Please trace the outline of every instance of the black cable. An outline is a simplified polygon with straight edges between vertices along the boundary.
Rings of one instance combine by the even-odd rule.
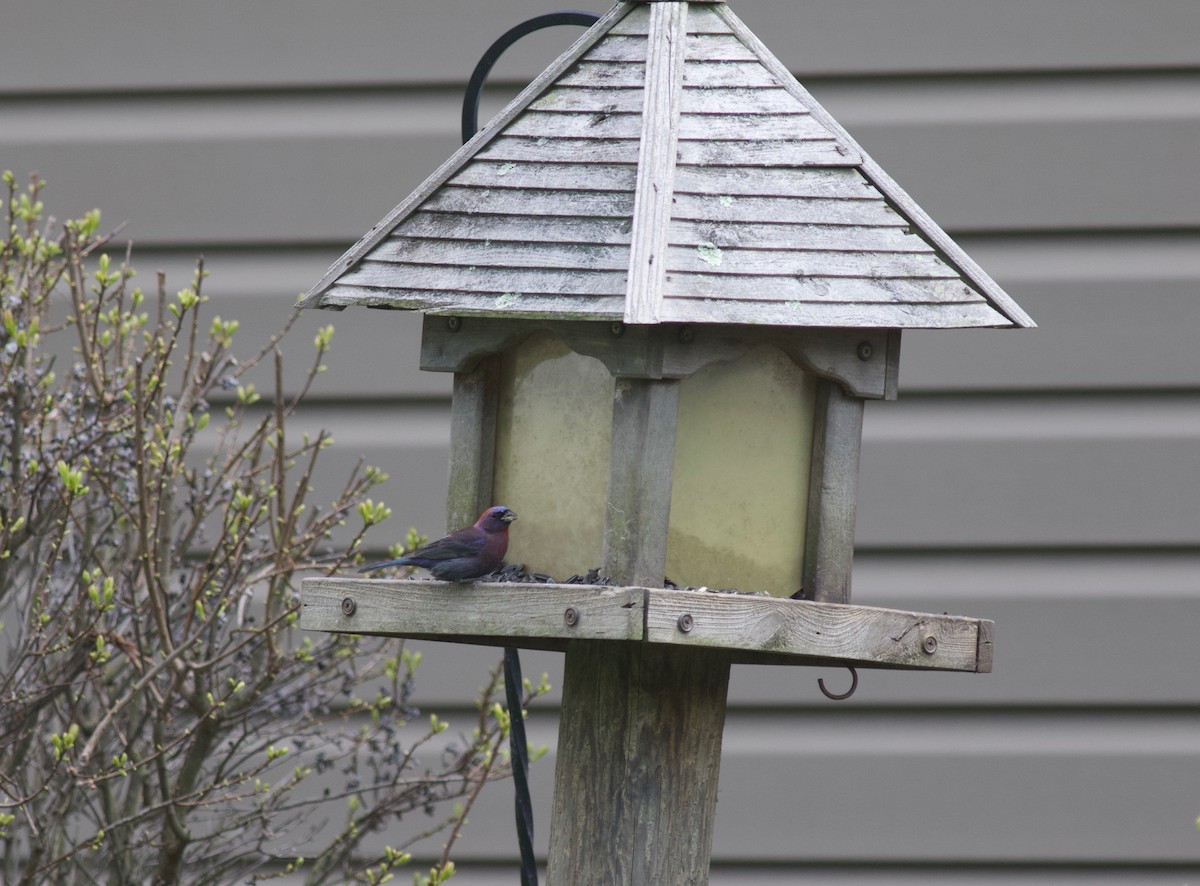
[[[528,749],[522,705],[523,682],[518,650],[514,648],[504,648],[504,675],[506,696],[510,718],[509,742],[511,763],[515,792],[515,808],[517,831],[521,860],[521,886],[538,886],[538,877],[533,842],[533,811],[528,779]]]
[[[601,17],[593,13],[573,11],[562,11],[536,16],[513,27],[494,42],[480,59],[469,80],[464,99],[462,114],[462,142],[468,142],[478,130],[478,108],[483,85],[494,64],[505,50],[522,37],[541,29],[559,25],[579,25],[588,28]]]
[[[504,675],[506,699],[510,718],[509,745],[515,793],[516,826],[521,860],[521,886],[538,886],[538,877],[533,845],[533,811],[528,779],[529,764],[528,749],[523,712],[523,683],[518,649],[504,648]],[[588,28],[600,18],[596,14],[583,12],[564,11],[536,16],[510,29],[491,45],[474,69],[465,92],[461,120],[463,144],[476,134],[478,126],[478,110],[483,85],[492,67],[503,52],[521,37],[547,27],[559,25],[581,25]]]

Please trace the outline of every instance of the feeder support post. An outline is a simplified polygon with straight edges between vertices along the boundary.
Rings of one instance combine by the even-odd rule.
[[[567,649],[550,840],[548,882],[560,886],[647,886],[707,883],[730,667],[728,652],[698,647],[619,641],[572,641]],[[615,382],[611,466],[605,539],[605,569],[616,584],[661,586],[666,555],[678,390],[678,381],[618,378]]]

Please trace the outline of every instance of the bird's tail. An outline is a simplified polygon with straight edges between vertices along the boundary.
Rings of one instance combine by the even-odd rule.
[[[360,573],[370,572],[392,566],[401,565],[412,565],[407,558],[402,558],[370,565],[362,567],[357,570]]]

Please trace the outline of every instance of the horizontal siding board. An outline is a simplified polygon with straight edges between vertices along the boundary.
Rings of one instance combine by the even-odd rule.
[[[356,96],[333,93],[283,98],[202,96],[174,102],[151,97],[103,98],[90,103],[60,97],[40,102],[0,102],[0,153],[4,166],[20,173],[36,169],[50,180],[57,212],[79,213],[100,205],[110,218],[131,220],[130,235],[145,243],[270,245],[354,240],[384,215],[457,147],[459,92],[449,90]],[[936,220],[957,236],[966,231],[1126,230],[1136,228],[1200,227],[1200,184],[1188,146],[1200,141],[1200,96],[1195,77],[1162,74],[1124,82],[1106,76],[955,83],[913,81],[893,85],[873,82],[811,84],[817,97]],[[1141,108],[1136,118],[1113,113],[1114,92],[1125,106]],[[909,122],[896,122],[897,107],[909,112]],[[637,154],[619,158],[632,165]]]
[[[860,480],[857,542],[866,545],[1034,546],[1059,545],[1194,545],[1200,520],[1200,473],[1193,469],[1200,435],[1200,398],[1194,394],[1175,397],[1070,399],[981,401],[968,412],[963,401],[875,403],[866,410]]]
[[[1200,757],[1200,719],[1193,714],[1104,715],[954,714],[879,715],[829,712],[800,715],[740,714],[727,720],[722,751],[721,794],[713,842],[713,860],[813,864],[862,863],[1059,864],[1082,860],[1121,865],[1200,864],[1194,829],[1195,770]],[[500,789],[482,792],[464,840],[455,846],[456,860],[491,860],[515,855],[511,824],[511,792]],[[536,821],[535,845],[545,852],[556,739],[554,718],[535,713],[528,722],[530,744],[552,750],[533,766],[531,784]],[[469,710],[441,712],[454,730],[472,719]],[[365,849],[381,851],[387,832],[367,838]],[[988,796],[954,787],[988,784]],[[1096,807],[1106,810],[1102,817],[1083,814]]]
[[[372,85],[394,81],[422,83],[465,82],[472,64],[494,37],[530,16],[562,8],[553,0],[517,0],[504,4],[480,4],[474,0],[418,0],[399,7],[381,0],[349,0],[335,8],[314,0],[259,2],[252,7],[230,0],[148,12],[138,0],[105,0],[85,3],[57,0],[39,6],[17,6],[0,35],[0,80],[7,90],[62,90],[200,88],[313,84]],[[954,72],[1187,67],[1200,65],[1200,12],[1190,0],[1153,0],[1133,6],[1122,0],[1015,0],[1002,4],[964,7],[941,0],[918,0],[900,5],[881,0],[868,0],[850,7],[832,0],[817,0],[801,7],[772,0],[738,0],[735,11],[791,65],[803,73],[853,74],[940,71]],[[498,71],[500,76],[529,81],[582,30],[558,28],[515,45]],[[582,0],[575,6],[603,14],[611,3]],[[471,22],[471,37],[463,37],[463,21]],[[39,51],[52,42],[55,53]],[[141,36],[152,27],[152,42]]]
[[[822,717],[738,718],[727,729],[723,747],[722,804],[714,835],[714,855],[834,862],[841,860],[916,861],[936,857],[951,861],[1070,862],[1083,858],[1122,863],[1200,862],[1194,831],[1196,734],[1200,722],[1195,716],[1073,717],[1064,718],[1028,716],[928,717],[918,713],[907,717]],[[769,793],[780,798],[779,803],[754,802]],[[987,785],[986,795],[972,788]],[[1099,807],[1104,815],[1085,814]]]

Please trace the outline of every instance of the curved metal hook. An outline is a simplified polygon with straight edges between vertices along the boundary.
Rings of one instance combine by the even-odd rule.
[[[593,13],[573,11],[562,11],[537,16],[510,29],[493,43],[479,61],[471,76],[464,97],[461,128],[464,143],[474,136],[477,130],[479,101],[484,82],[493,65],[504,51],[523,36],[544,28],[560,25],[575,25],[589,27],[601,17]]]
[[[818,679],[819,690],[829,699],[838,701],[845,700],[852,696],[858,687],[858,675],[856,669],[852,666],[846,666],[852,677],[852,684],[847,692],[840,694],[836,694],[829,691],[826,687],[823,678]]]

